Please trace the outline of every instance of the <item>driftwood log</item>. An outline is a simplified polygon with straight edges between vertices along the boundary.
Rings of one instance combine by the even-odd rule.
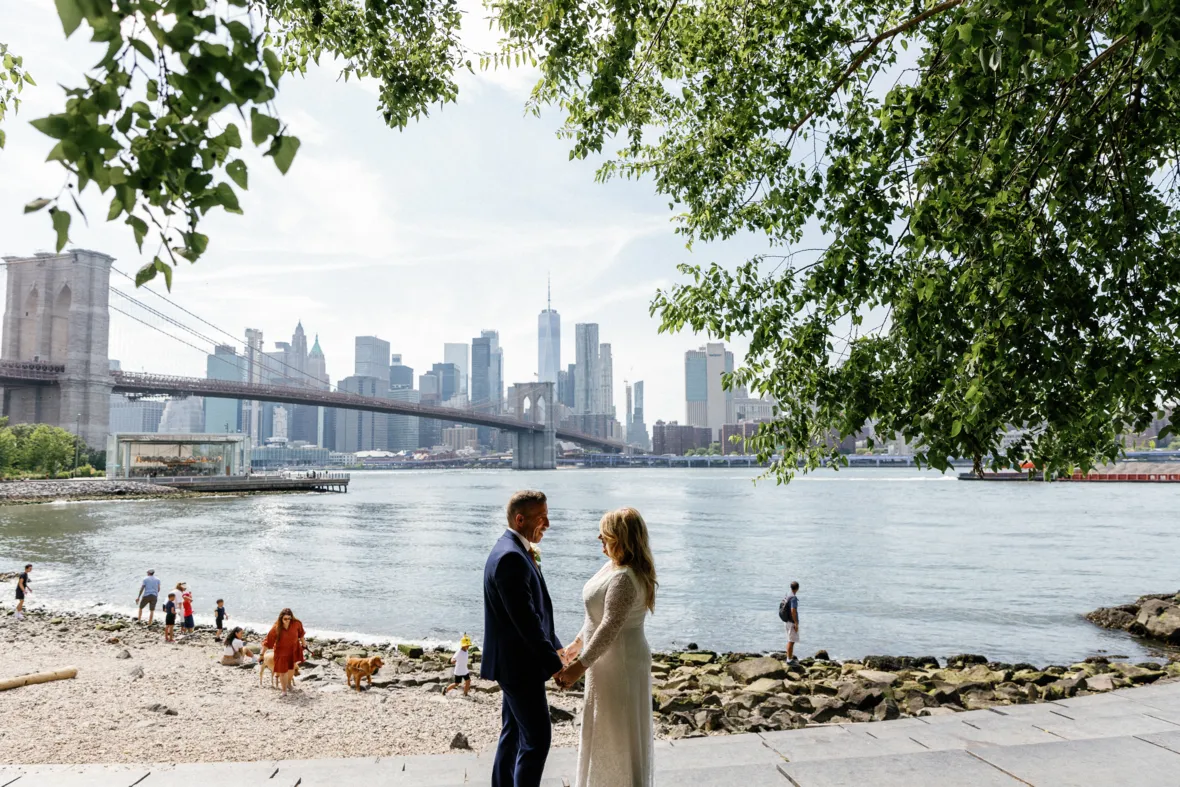
[[[78,670],[74,667],[66,667],[58,670],[30,674],[7,679],[0,680],[0,692],[28,685],[50,682],[58,680],[75,678]]]

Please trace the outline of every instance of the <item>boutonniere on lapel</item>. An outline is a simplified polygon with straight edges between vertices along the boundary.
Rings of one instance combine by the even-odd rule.
[[[529,552],[535,565],[539,570],[541,567],[541,553],[539,547],[533,543],[529,548]]]

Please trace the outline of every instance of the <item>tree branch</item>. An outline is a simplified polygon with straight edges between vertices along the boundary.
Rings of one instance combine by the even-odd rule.
[[[870,40],[857,56],[853,59],[833,85],[827,90],[821,100],[826,100],[836,93],[860,67],[881,43],[911,29],[932,16],[938,14],[962,4],[965,0],[943,0],[945,1],[909,19],[897,26],[881,33]],[[790,128],[793,135],[814,116],[816,110],[812,109],[797,123]]]

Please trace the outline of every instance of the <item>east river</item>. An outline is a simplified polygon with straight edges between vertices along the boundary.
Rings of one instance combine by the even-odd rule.
[[[0,508],[0,570],[34,563],[32,606],[129,611],[145,569],[153,567],[167,589],[184,579],[195,596],[198,621],[211,621],[216,598],[224,598],[233,622],[264,625],[289,605],[311,631],[375,639],[453,642],[465,631],[478,639],[482,628],[481,570],[489,546],[503,531],[505,502],[516,488],[538,487],[549,495],[551,528],[541,544],[543,570],[555,603],[561,637],[572,638],[582,622],[581,587],[604,560],[595,536],[603,511],[626,504],[640,509],[649,524],[660,583],[656,612],[648,623],[648,638],[656,649],[696,642],[703,648],[758,651],[784,648],[776,606],[791,579],[800,581],[802,654],[825,648],[835,658],[880,654],[940,656],[971,651],[1009,662],[1061,663],[1100,653],[1140,657],[1148,652],[1126,635],[1099,630],[1081,618],[1088,609],[1180,588],[1180,486],[1163,484],[975,483],[909,469],[824,470],[780,487],[767,480],[753,484],[757,470],[651,469],[646,470],[472,471],[406,471],[355,473],[348,494],[54,504]]]

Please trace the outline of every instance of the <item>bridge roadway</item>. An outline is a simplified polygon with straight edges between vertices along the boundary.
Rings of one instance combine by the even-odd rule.
[[[413,416],[521,432],[537,433],[546,431],[545,424],[519,420],[511,416],[490,414],[469,409],[451,408],[363,396],[343,392],[205,379],[116,371],[112,375],[113,393],[141,395],[180,396],[201,396],[349,409],[397,415]],[[0,361],[0,385],[55,385],[65,366],[44,363]],[[623,451],[627,446],[622,442],[589,436],[577,431],[558,428],[556,438],[611,451]]]

